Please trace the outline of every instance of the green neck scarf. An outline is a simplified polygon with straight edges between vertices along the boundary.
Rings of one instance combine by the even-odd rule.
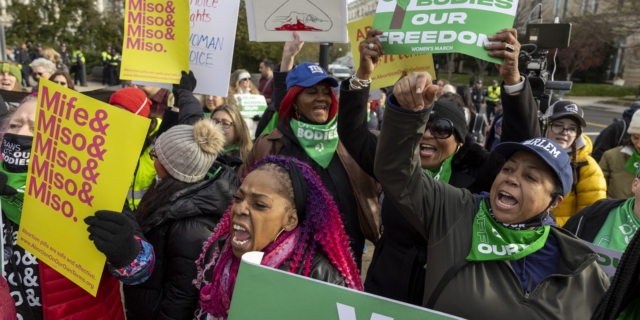
[[[479,210],[474,219],[473,226],[472,243],[472,247],[466,261],[475,261],[518,260],[537,251],[543,247],[548,237],[550,230],[550,226],[546,225],[533,230],[515,230],[504,227],[492,217],[486,204],[482,198]]]
[[[229,146],[225,148],[224,149],[223,154],[226,154],[232,151],[239,150],[240,150],[239,146],[237,145],[232,145],[230,146]]]
[[[640,319],[640,299],[636,299],[627,305],[627,306],[620,314],[616,319],[619,320],[631,320]]]
[[[640,226],[640,220],[634,214],[633,209],[635,202],[635,198],[631,198],[627,200],[620,206],[611,210],[604,224],[595,238],[593,243],[598,246],[607,248],[621,252],[624,252],[628,245]]]
[[[28,172],[18,173],[8,172],[5,168],[3,160],[0,164],[0,171],[6,174],[8,178],[7,184],[17,190],[17,194],[9,196],[0,196],[1,206],[2,204],[2,210],[9,219],[16,224],[20,224],[21,215],[23,204],[26,180]]]
[[[337,114],[333,119],[326,124],[311,124],[292,119],[290,121],[290,125],[300,144],[308,155],[323,168],[327,168],[337,148],[339,140],[337,130]]]
[[[630,157],[625,166],[625,169],[634,174],[634,176],[637,172],[640,165],[640,153],[637,152],[635,148],[633,148],[633,153]]]
[[[445,159],[445,160],[440,166],[433,169],[429,169],[421,168],[424,172],[430,175],[430,177],[436,180],[442,181],[448,184],[452,173],[451,163],[455,153],[449,157]]]

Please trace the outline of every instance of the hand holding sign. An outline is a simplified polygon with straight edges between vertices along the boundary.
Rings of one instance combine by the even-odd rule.
[[[402,108],[416,112],[430,106],[435,100],[438,87],[432,84],[431,74],[424,72],[414,73],[399,80],[394,87],[393,94]]]
[[[360,64],[356,74],[359,79],[369,79],[375,68],[380,64],[382,56],[384,55],[384,50],[377,36],[381,35],[383,32],[379,30],[369,30],[367,33],[367,38],[361,42],[359,47],[360,57]]]
[[[496,67],[503,78],[506,85],[514,85],[520,83],[520,73],[518,69],[518,58],[521,46],[517,39],[517,30],[512,28],[500,30],[496,35],[489,37],[489,40],[497,42],[485,44],[485,48],[492,51],[488,54],[493,57],[499,57],[504,59],[503,64],[496,64]]]

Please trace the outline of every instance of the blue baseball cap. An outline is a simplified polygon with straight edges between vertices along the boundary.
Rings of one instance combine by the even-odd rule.
[[[333,77],[329,76],[325,70],[321,67],[313,63],[309,62],[303,62],[290,71],[287,76],[286,80],[287,90],[289,90],[292,86],[296,85],[302,87],[310,87],[315,85],[320,82],[325,80],[329,83],[331,87],[336,87],[340,84]]]
[[[501,155],[506,159],[510,158],[516,151],[523,151],[535,154],[551,167],[561,182],[564,196],[571,190],[573,179],[573,171],[570,162],[570,156],[558,145],[553,140],[546,138],[534,138],[521,143],[511,142],[505,142],[497,145],[494,151]]]

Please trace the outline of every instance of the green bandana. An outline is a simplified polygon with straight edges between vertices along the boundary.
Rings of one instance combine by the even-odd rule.
[[[224,149],[223,154],[226,154],[232,151],[239,150],[240,150],[239,146],[237,145],[231,145],[233,146],[229,146]]]
[[[616,319],[619,320],[629,320],[640,319],[640,299],[636,299],[627,305],[627,306],[620,314]]]
[[[17,194],[9,196],[1,196],[0,198],[2,206],[2,210],[9,219],[16,224],[20,224],[21,214],[24,198],[25,185],[28,172],[20,173],[15,173],[6,171],[3,160],[0,163],[0,171],[6,174],[8,178],[7,184],[17,190],[19,190]]]
[[[604,224],[595,238],[593,243],[598,246],[622,252],[624,252],[636,232],[640,226],[640,220],[634,215],[633,210],[635,198],[631,198],[627,200],[620,206],[611,210]]]
[[[439,167],[432,169],[427,169],[423,168],[422,170],[431,176],[435,180],[439,180],[449,184],[450,177],[452,172],[451,164],[453,157],[455,153],[450,156],[450,157],[446,158],[444,162]]]
[[[305,151],[311,158],[323,168],[327,168],[337,148],[339,140],[337,130],[337,114],[331,121],[326,124],[320,125],[306,123],[293,119],[290,120],[290,124],[294,134]]]
[[[543,226],[534,230],[515,230],[504,227],[493,218],[490,213],[484,199],[481,202],[480,208],[474,219],[473,225],[472,244],[472,248],[466,260],[471,261],[518,260],[537,251],[543,247],[548,237],[550,230],[550,226]]]
[[[640,153],[638,153],[634,147],[633,149],[633,155],[631,155],[625,166],[625,170],[626,168],[627,170],[635,175],[637,174],[638,170],[640,167]]]

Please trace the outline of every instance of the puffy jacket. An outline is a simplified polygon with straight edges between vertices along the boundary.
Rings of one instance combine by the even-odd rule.
[[[591,155],[595,160],[599,162],[605,152],[618,146],[623,145],[630,140],[630,136],[627,132],[632,116],[639,109],[633,109],[629,108],[624,111],[620,120],[614,120],[614,122],[600,132],[600,133],[596,138],[594,144],[594,149]]]
[[[13,320],[17,319],[15,304],[14,300],[11,295],[8,284],[4,277],[0,277],[0,319],[5,320]]]
[[[208,239],[217,223],[231,203],[232,197],[241,183],[232,169],[217,162],[210,170],[212,174],[218,172],[215,176],[175,193],[154,213],[140,224],[146,238],[154,246],[156,261],[154,272],[146,282],[138,285],[125,285],[123,290],[128,319],[193,319],[198,302],[198,291],[192,283],[197,274],[195,262],[201,253],[203,244]]]
[[[578,181],[575,190],[571,190],[564,198],[563,202],[553,212],[559,227],[562,227],[572,215],[597,201],[606,197],[607,185],[602,170],[596,161],[589,155],[592,150],[592,141],[585,135],[581,135],[585,142],[585,146],[579,149],[576,156],[578,177]]]
[[[634,196],[631,187],[632,182],[635,177],[634,173],[629,172],[625,167],[626,164],[633,152],[633,146],[620,146],[605,152],[599,164],[604,175],[607,186],[607,197],[615,199],[627,199]]]
[[[375,173],[385,192],[399,210],[421,234],[427,237],[429,246],[424,291],[424,305],[428,302],[442,278],[457,265],[462,265],[435,299],[432,309],[469,319],[588,319],[609,286],[609,281],[596,262],[597,256],[580,240],[566,231],[552,226],[550,233],[557,241],[561,256],[555,273],[541,280],[532,291],[525,292],[519,277],[508,261],[468,262],[466,259],[471,249],[474,216],[478,211],[478,197],[465,189],[460,189],[433,179],[421,171],[418,150],[429,116],[429,110],[418,113],[397,111],[388,104],[376,154]],[[390,101],[396,98],[391,96]]]

